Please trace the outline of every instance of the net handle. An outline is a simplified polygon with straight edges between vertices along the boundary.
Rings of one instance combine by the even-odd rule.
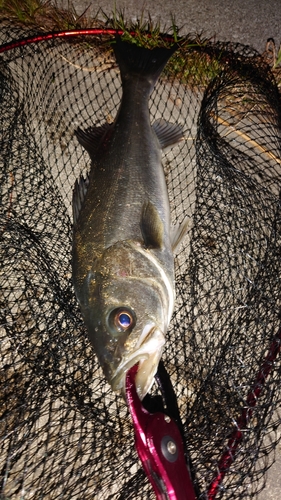
[[[227,445],[227,449],[223,454],[218,464],[218,473],[211,483],[208,489],[207,500],[214,500],[221,483],[234,460],[237,449],[243,438],[243,429],[245,429],[252,416],[254,408],[262,391],[267,378],[271,371],[275,360],[281,348],[281,326],[278,332],[271,344],[267,355],[256,377],[252,388],[249,392],[246,401],[246,405],[236,423],[236,428],[232,433]]]

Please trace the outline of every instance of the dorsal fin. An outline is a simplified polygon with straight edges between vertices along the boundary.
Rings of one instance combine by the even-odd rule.
[[[155,206],[148,200],[143,206],[140,225],[144,243],[147,248],[162,248],[164,243],[164,226],[159,214]]]
[[[75,225],[77,222],[81,208],[85,198],[87,191],[89,183],[89,178],[87,174],[86,180],[82,174],[81,174],[80,178],[76,180],[74,187],[73,194],[73,201],[72,205],[73,213],[73,224]]]
[[[92,126],[88,128],[84,131],[79,128],[74,132],[79,142],[87,151],[91,157],[95,156],[97,150],[104,136],[111,126],[111,124],[106,123],[100,126]]]
[[[183,129],[180,125],[173,123],[168,122],[162,119],[159,119],[153,123],[152,127],[157,136],[161,149],[171,146],[179,142],[184,139]]]
[[[181,224],[177,224],[171,227],[171,243],[172,251],[175,252],[179,246],[183,239],[187,233],[189,225],[189,223],[188,219],[184,219],[184,220]]]

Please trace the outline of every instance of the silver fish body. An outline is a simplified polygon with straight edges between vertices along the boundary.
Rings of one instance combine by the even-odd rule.
[[[73,279],[75,291],[89,336],[105,375],[114,390],[124,389],[126,371],[139,361],[136,383],[139,395],[142,399],[151,386],[162,352],[166,333],[174,307],[174,262],[170,221],[170,210],[166,183],[161,161],[161,148],[182,139],[181,127],[158,121],[152,128],[150,121],[149,98],[159,75],[174,49],[143,49],[116,39],[115,53],[121,72],[123,95],[117,116],[113,124],[100,127],[93,127],[84,132],[79,129],[76,134],[79,141],[87,150],[92,160],[91,170],[87,181],[80,179],[75,186],[73,203],[74,219],[73,242]]]

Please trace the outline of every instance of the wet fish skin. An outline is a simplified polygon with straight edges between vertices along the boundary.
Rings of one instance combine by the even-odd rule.
[[[177,126],[158,122],[151,127],[148,103],[150,95],[163,68],[175,49],[145,49],[116,39],[115,54],[120,68],[123,93],[120,108],[113,124],[77,132],[77,138],[89,153],[92,163],[89,178],[85,181],[81,178],[76,184],[73,197],[74,225],[73,236],[73,279],[75,291],[89,336],[105,375],[114,390],[124,389],[126,371],[139,360],[139,366],[136,382],[139,395],[142,399],[150,388],[161,356],[167,330],[174,307],[174,261],[170,227],[170,210],[166,183],[161,161],[161,147],[179,141],[182,137],[182,130]]]

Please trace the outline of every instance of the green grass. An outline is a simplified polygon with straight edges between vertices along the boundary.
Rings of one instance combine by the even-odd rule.
[[[124,11],[116,11],[115,9],[110,17],[103,13],[105,20],[107,26],[114,29],[123,31],[122,39],[136,45],[148,48],[161,47],[167,47],[171,46],[171,41],[162,36],[159,23],[152,22],[151,18],[144,19],[143,12],[140,18],[136,22],[126,21]],[[170,28],[166,29],[164,27],[163,31],[171,36],[172,41],[178,42],[178,30],[173,20]]]
[[[149,48],[160,47],[169,47],[174,42],[179,44],[179,48],[170,60],[164,70],[167,76],[171,76],[175,75],[183,82],[188,83],[192,86],[204,86],[220,72],[222,68],[221,62],[217,58],[213,58],[205,54],[202,50],[203,47],[210,43],[210,39],[205,39],[198,35],[195,37],[181,37],[175,19],[171,18],[171,25],[160,30],[160,23],[154,23],[151,19],[145,20],[141,17],[137,22],[133,23],[125,20],[125,16],[123,12],[118,11],[113,13],[112,17],[106,16],[106,26],[123,31],[122,39],[137,45]],[[163,36],[162,32],[169,35],[169,39]]]
[[[59,9],[55,3],[48,0],[0,0],[0,20],[7,20],[16,24],[44,31],[81,29],[86,28],[111,28],[123,31],[122,38],[132,43],[150,48],[162,46],[170,46],[172,42],[179,42],[179,48],[169,62],[165,69],[166,76],[176,76],[180,81],[194,87],[204,87],[224,68],[224,61],[219,52],[205,49],[212,46],[211,40],[198,35],[181,38],[175,19],[171,18],[170,26],[161,30],[169,34],[172,39],[169,40],[162,36],[159,23],[152,22],[151,18],[145,19],[143,13],[139,20],[134,23],[126,20],[124,11],[114,10],[110,17],[100,10],[95,16],[90,18],[87,9],[79,16],[74,6],[70,1],[67,10]],[[281,47],[270,64],[278,82],[281,88]]]
[[[275,59],[273,62],[273,71],[275,75],[275,78],[277,82],[278,87],[281,89],[281,46],[280,46],[278,51],[276,54]]]
[[[56,3],[49,0],[0,0],[0,19],[6,19],[20,25],[24,25],[28,27],[37,27],[44,31],[60,30],[81,29],[89,27],[96,27],[98,22],[96,18],[92,19],[87,16],[87,9],[82,15],[78,15],[75,8],[72,3],[69,3],[69,7],[67,10],[59,9],[56,4]]]
[[[29,25],[36,24],[39,17],[43,15],[48,17],[48,11],[50,4],[49,0],[45,2],[40,0],[0,0],[0,14],[2,19],[7,19],[10,21],[14,21],[20,24]]]
[[[183,82],[195,87],[205,85],[221,71],[222,67],[220,61],[216,58],[212,58],[203,53],[202,48],[211,42],[199,36],[182,38],[179,34],[179,30],[173,17],[169,26],[161,30],[160,23],[155,23],[150,19],[144,19],[143,16],[135,22],[126,21],[124,12],[113,12],[112,18],[104,14],[107,27],[123,31],[122,39],[131,43],[148,48],[161,47],[169,47],[174,42],[179,44],[179,48],[169,61],[164,70],[167,76],[176,76]],[[163,36],[162,32],[170,37]]]

